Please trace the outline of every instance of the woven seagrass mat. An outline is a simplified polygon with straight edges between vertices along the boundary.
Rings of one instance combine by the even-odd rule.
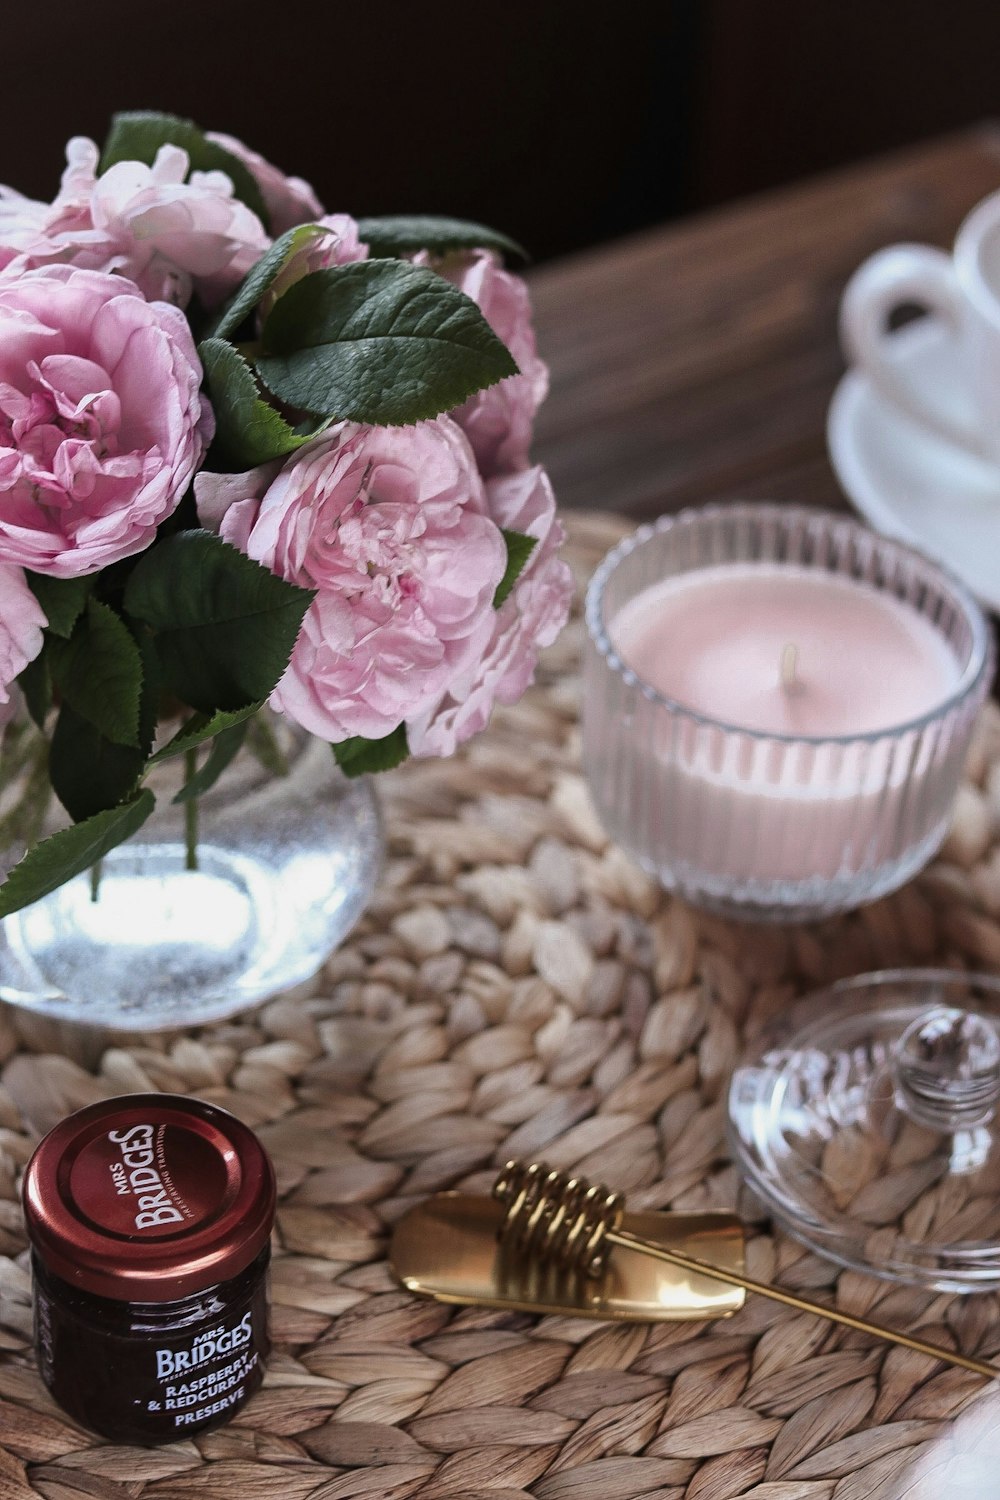
[[[398,1291],[384,1261],[387,1227],[420,1196],[454,1185],[484,1192],[507,1155],[544,1156],[626,1190],[635,1208],[749,1205],[724,1154],[722,1099],[742,1039],[808,989],[853,972],[910,963],[1000,968],[1000,713],[985,716],[949,842],[936,865],[898,895],[843,919],[787,930],[749,930],[697,915],[661,893],[601,833],[578,770],[579,621],[546,656],[537,687],[452,762],[412,763],[380,782],[391,854],[378,897],[356,932],[312,985],[204,1032],[134,1039],[87,1033],[0,1009],[0,1498],[60,1500],[345,1500],[350,1497],[492,1500],[732,1500],[937,1500],[955,1445],[983,1454],[1000,1409],[979,1378],[754,1299],[729,1322],[626,1327],[441,1307]],[[274,1356],[264,1389],[227,1428],[159,1450],[112,1448],[73,1426],[47,1398],[30,1356],[30,1291],[16,1191],[36,1137],[69,1111],[104,1095],[149,1088],[189,1092],[224,1105],[259,1129],[277,1164],[281,1196],[273,1277]],[[1000,1354],[996,1297],[950,1298],[837,1270],[756,1222],[747,1248],[750,1271],[985,1357]],[[572,523],[572,560],[582,581],[624,528],[619,520],[579,516]],[[1000,1459],[994,1451],[986,1488],[962,1493],[1000,1495]]]

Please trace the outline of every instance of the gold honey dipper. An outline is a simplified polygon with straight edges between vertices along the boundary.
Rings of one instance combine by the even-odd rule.
[[[635,1250],[689,1272],[704,1273],[729,1284],[793,1308],[994,1379],[1000,1371],[989,1364],[955,1352],[732,1271],[721,1269],[680,1251],[651,1242],[623,1228],[624,1197],[608,1190],[605,1186],[549,1169],[546,1163],[525,1164],[510,1160],[497,1178],[492,1192],[507,1210],[500,1230],[501,1238],[525,1256],[553,1262],[565,1270],[576,1270],[593,1279],[602,1275],[613,1245]]]
[[[396,1225],[389,1257],[396,1274],[409,1290],[441,1301],[516,1310],[629,1321],[697,1320],[730,1315],[741,1307],[747,1291],[994,1380],[1000,1371],[991,1365],[747,1276],[744,1269],[745,1228],[735,1214],[717,1211],[701,1213],[626,1212],[623,1198],[602,1185],[549,1168],[547,1164],[508,1162],[495,1180],[492,1198],[458,1193],[439,1193],[410,1209]]]

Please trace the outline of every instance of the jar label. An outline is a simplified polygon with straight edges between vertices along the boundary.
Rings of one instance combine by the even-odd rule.
[[[70,1189],[78,1209],[103,1231],[131,1237],[137,1234],[151,1238],[186,1232],[204,1223],[219,1209],[226,1187],[226,1166],[216,1147],[201,1135],[174,1125],[141,1123],[95,1136],[77,1155],[70,1173]]]
[[[132,1333],[106,1332],[60,1305],[36,1278],[35,1313],[42,1376],[58,1402],[82,1423],[119,1441],[164,1441],[226,1422],[260,1386],[268,1350],[266,1284],[263,1276],[249,1297],[228,1305],[210,1291],[197,1311],[205,1313],[192,1324],[190,1305],[184,1316],[185,1327]],[[81,1360],[86,1357],[87,1380],[80,1379]]]
[[[213,1419],[242,1403],[248,1394],[247,1381],[256,1368],[259,1360],[252,1307],[236,1321],[221,1322],[195,1335],[184,1345],[161,1346],[152,1351],[155,1362],[154,1378],[159,1388],[157,1396],[147,1399],[145,1405],[148,1412],[174,1413],[172,1425],[180,1430]]]

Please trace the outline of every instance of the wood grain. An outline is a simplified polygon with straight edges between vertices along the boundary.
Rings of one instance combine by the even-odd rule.
[[[970,206],[1000,185],[1000,126],[984,125],[967,132],[582,255],[531,273],[539,346],[551,367],[551,395],[538,416],[536,454],[547,465],[562,506],[610,509],[642,519],[714,498],[767,497],[840,507],[845,504],[826,457],[824,431],[827,406],[843,366],[836,336],[837,304],[848,275],[875,248],[904,239],[947,245]]]

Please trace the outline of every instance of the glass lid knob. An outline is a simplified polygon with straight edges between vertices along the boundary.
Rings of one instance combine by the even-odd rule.
[[[931,1008],[911,1022],[901,1036],[894,1054],[894,1075],[897,1105],[917,1124],[941,1132],[953,1132],[979,1126],[991,1118],[1000,1096],[1000,1036],[994,1022],[978,1013],[940,1005]]]

